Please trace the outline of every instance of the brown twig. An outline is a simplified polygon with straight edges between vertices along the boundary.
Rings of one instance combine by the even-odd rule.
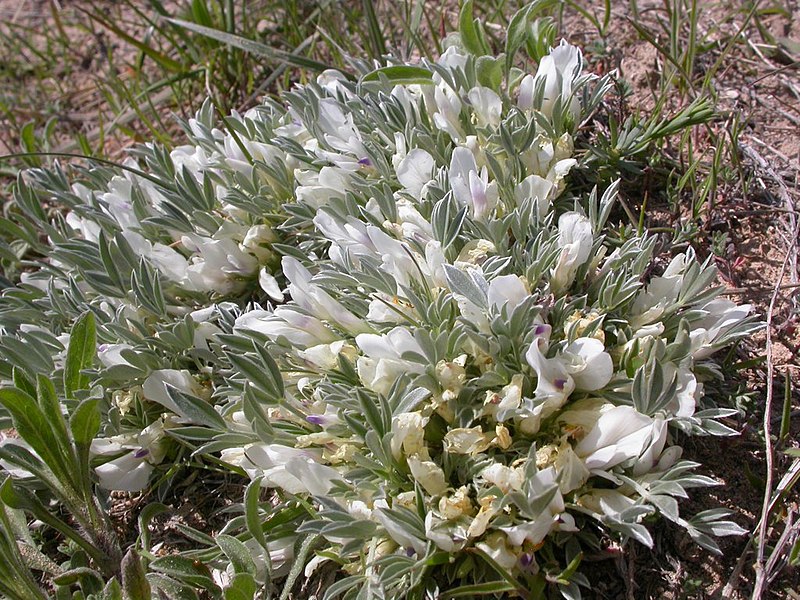
[[[793,240],[787,251],[775,284],[774,292],[771,298],[767,313],[766,334],[766,350],[767,384],[763,423],[765,442],[766,474],[765,488],[761,516],[758,528],[758,543],[755,568],[756,576],[752,599],[759,600],[768,586],[770,575],[765,564],[765,555],[767,540],[767,534],[771,505],[774,470],[774,451],[771,436],[771,416],[774,391],[774,367],[772,343],[772,325],[776,303],[780,292],[781,282],[793,257],[796,261],[796,249],[798,232],[797,223],[792,214],[793,228]]]

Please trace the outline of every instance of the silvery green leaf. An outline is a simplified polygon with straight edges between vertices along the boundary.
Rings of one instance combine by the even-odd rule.
[[[449,248],[456,240],[460,234],[468,212],[467,207],[458,207],[451,193],[447,194],[444,198],[440,200],[434,205],[431,217],[431,225],[435,238],[441,242],[443,250]]]
[[[243,573],[256,574],[256,566],[251,554],[243,542],[232,536],[225,534],[218,534],[215,539],[216,543],[225,555],[230,561],[235,573]]]
[[[417,406],[431,395],[431,391],[425,388],[419,387],[408,390],[400,400],[393,412],[394,415],[412,411]]]
[[[225,431],[226,427],[225,422],[216,410],[206,401],[184,392],[169,384],[164,384],[170,399],[175,404],[178,409],[178,415],[198,424],[221,431]]]
[[[449,265],[444,265],[445,276],[451,291],[463,296],[468,300],[480,308],[488,308],[488,284],[483,275],[478,269],[469,269],[465,271]]]
[[[667,517],[670,521],[679,522],[679,514],[678,503],[673,497],[666,495],[652,494],[648,494],[647,501],[654,505],[663,516]]]
[[[653,539],[649,531],[644,525],[636,523],[609,522],[607,524],[609,528],[635,540],[649,548],[653,548]]]
[[[741,434],[741,432],[713,419],[702,419],[699,429],[708,435],[717,436],[722,436],[726,437],[731,436],[737,436]]]

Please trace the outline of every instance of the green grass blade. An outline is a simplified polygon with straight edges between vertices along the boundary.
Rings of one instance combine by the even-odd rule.
[[[178,62],[163,53],[159,52],[142,41],[138,40],[126,33],[112,22],[102,18],[96,13],[83,11],[89,18],[97,22],[111,31],[121,39],[135,47],[162,67],[167,70],[177,72],[183,71],[183,66]]]
[[[282,63],[286,63],[296,67],[321,72],[331,67],[326,64],[307,57],[298,56],[291,53],[273,48],[262,43],[222,31],[179,19],[171,18],[167,21],[193,32],[221,42],[249,53]]]
[[[368,31],[368,39],[370,48],[373,55],[372,58],[378,60],[386,53],[386,41],[375,11],[373,0],[363,0],[363,6],[367,21]]]

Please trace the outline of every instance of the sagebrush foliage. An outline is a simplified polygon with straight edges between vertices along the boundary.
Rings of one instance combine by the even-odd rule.
[[[189,144],[169,151],[153,144],[138,148],[124,166],[31,170],[19,179],[13,222],[23,260],[17,284],[6,288],[0,302],[0,372],[8,382],[0,397],[20,437],[6,437],[0,456],[5,472],[1,577],[0,592],[11,598],[45,597],[26,569],[42,570],[59,587],[79,586],[84,596],[119,597],[122,583],[129,597],[194,597],[201,588],[215,597],[268,597],[276,583],[335,563],[342,573],[325,598],[431,598],[514,592],[530,598],[549,585],[568,598],[580,598],[581,556],[605,535],[652,545],[646,519],[657,513],[685,528],[700,545],[716,550],[712,536],[743,532],[719,510],[683,518],[677,506],[689,488],[715,484],[681,456],[680,434],[731,434],[720,420],[736,412],[705,401],[702,382],[720,375],[712,355],[756,328],[748,308],[717,297],[714,266],[689,251],[675,255],[659,275],[652,275],[656,238],[613,223],[616,185],[587,193],[573,184],[582,169],[597,169],[598,153],[574,145],[612,84],[583,73],[580,50],[563,43],[542,55],[553,39],[523,11],[512,20],[505,57],[495,58],[469,14],[437,63],[395,64],[353,78],[334,71],[248,112],[216,124],[209,104],[185,126]],[[194,533],[199,549],[157,558],[145,530],[134,549],[122,548],[109,531],[100,490],[146,491],[163,484],[181,467],[245,474],[253,481],[220,534]],[[23,526],[33,516],[71,540],[62,566],[45,556]],[[513,67],[513,57],[524,46],[539,63],[534,74]],[[53,497],[75,516],[72,523],[51,514],[42,496]],[[120,571],[106,559],[127,552]],[[154,505],[139,522],[144,526],[159,509]],[[276,492],[262,501],[262,487]]]

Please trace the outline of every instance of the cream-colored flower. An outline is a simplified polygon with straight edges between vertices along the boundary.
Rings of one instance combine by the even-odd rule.
[[[495,463],[481,471],[481,477],[487,482],[498,487],[505,493],[514,490],[521,490],[524,480],[524,470],[521,468],[514,468],[503,465],[499,463]]]
[[[492,440],[492,444],[497,446],[502,450],[507,450],[512,445],[513,441],[508,428],[501,424],[495,426],[495,436]]]
[[[448,486],[443,470],[431,460],[422,460],[416,456],[409,456],[407,460],[413,477],[423,488],[429,494],[433,496],[438,496],[442,494],[447,490]]]
[[[409,412],[396,415],[392,418],[392,430],[393,436],[391,440],[391,449],[395,458],[401,457],[401,449],[408,456],[423,456],[427,459],[427,451],[424,439],[425,427],[429,421],[428,417],[424,417],[420,412]]]
[[[477,548],[485,552],[498,564],[509,571],[513,569],[516,565],[518,557],[513,548],[509,545],[506,535],[498,531],[490,534],[482,541],[476,544]]]
[[[498,497],[493,495],[488,495],[479,499],[480,508],[477,514],[468,528],[467,533],[470,538],[480,537],[486,530],[491,520],[498,512],[500,503]]]
[[[471,516],[474,512],[473,506],[468,494],[468,490],[465,485],[455,491],[452,495],[444,496],[439,500],[438,507],[439,513],[444,519],[451,520],[457,519],[463,516]]]
[[[449,430],[444,437],[443,443],[445,451],[452,454],[457,454],[474,455],[483,452],[490,446],[492,439],[491,434],[484,433],[480,426],[469,428],[457,428]]]

